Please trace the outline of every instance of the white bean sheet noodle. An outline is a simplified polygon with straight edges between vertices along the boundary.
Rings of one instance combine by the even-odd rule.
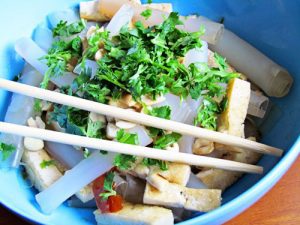
[[[68,169],[70,169],[74,167],[81,161],[84,159],[84,155],[82,151],[78,150],[77,150],[72,146],[64,144],[52,142],[47,141],[46,143],[45,141],[47,153],[48,151],[50,155],[57,160]]]
[[[110,36],[112,37],[116,35],[118,35],[119,32],[122,27],[123,26],[130,23],[133,17],[134,12],[131,6],[129,5],[123,5],[117,12],[113,17],[109,23],[106,28],[109,32],[110,30]]]
[[[98,177],[108,171],[113,167],[113,160],[114,154],[110,154],[104,155],[97,151],[87,158],[83,160],[73,168],[65,173],[64,176],[59,179],[53,184],[50,187],[36,195],[36,199],[42,211],[47,214],[51,213],[65,201],[84,187],[89,184]]]
[[[34,115],[34,99],[30,97],[14,93],[12,96],[11,101],[8,107],[4,120],[6,122],[23,125],[25,125],[30,117]],[[18,167],[24,150],[23,137],[18,136],[10,134],[1,134],[1,141],[15,146],[16,150],[5,162],[1,163],[1,167]],[[33,86],[39,86],[43,76],[28,64],[25,64],[24,71],[19,81],[19,82]]]
[[[91,70],[91,78],[95,78],[94,77],[96,74],[98,67],[97,62],[93,60],[87,59],[85,61],[85,67],[83,68],[87,69],[90,68]],[[73,71],[74,73],[79,75],[83,70],[81,63],[80,63],[78,64],[77,64]]]
[[[149,135],[145,127],[140,125],[138,125],[130,129],[125,130],[130,133],[136,133],[138,135],[139,145],[143,146],[147,146],[153,142],[153,140]]]
[[[43,49],[46,53],[51,46],[54,40],[53,35],[51,30],[44,25],[42,23],[35,28],[33,35],[33,39],[39,47]]]
[[[65,10],[57,11],[49,14],[47,17],[48,20],[52,29],[57,26],[57,25],[61,20],[63,21],[67,21],[68,24],[79,21],[80,19],[79,15],[75,10],[71,9],[67,9]]]

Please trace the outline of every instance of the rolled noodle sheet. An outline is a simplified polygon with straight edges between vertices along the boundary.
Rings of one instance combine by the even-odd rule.
[[[195,139],[194,137],[186,135],[182,136],[178,142],[180,152],[186,153],[193,154],[192,149]]]
[[[47,18],[52,29],[57,26],[57,25],[61,20],[63,21],[67,21],[68,24],[79,21],[80,19],[79,15],[77,11],[72,9],[67,9],[65,10],[57,11],[52,13],[47,16]]]
[[[141,5],[135,1],[125,0],[101,0],[98,5],[100,14],[104,15],[110,18],[118,11],[122,5],[126,4],[130,4],[134,10],[134,15],[133,20],[134,22],[138,21],[142,21],[145,26],[151,26],[159,24],[163,22],[166,17],[168,17],[169,13],[161,11],[156,9],[152,9],[152,15],[147,19],[140,15],[144,11],[150,7]],[[200,27],[204,25],[206,32],[201,38],[209,43],[214,44],[218,42],[220,36],[222,35],[224,28],[223,24],[217,23],[207,19],[207,18],[201,16],[199,17],[191,16],[193,17],[185,17],[181,16],[180,19],[185,23],[177,28],[190,32],[194,32],[199,31]]]
[[[269,98],[265,96],[260,92],[256,91],[251,91],[250,101],[249,104],[247,113],[250,115],[257,116],[255,117],[263,118],[265,115],[268,108],[269,102]]]
[[[51,46],[54,40],[53,36],[52,31],[45,26],[46,25],[40,24],[35,29],[33,35],[33,39],[36,44],[45,51],[47,52],[48,50]]]
[[[229,30],[225,30],[220,39],[216,44],[212,44],[209,46],[212,50],[217,52],[221,55],[225,57],[232,66],[238,71],[246,75],[249,80],[250,80],[258,86],[267,94],[274,97],[283,97],[288,93],[293,82],[293,79],[286,69],[283,68],[274,62],[255,48],[248,43],[243,40]]]
[[[64,144],[46,141],[45,144],[47,152],[49,152],[50,155],[57,160],[64,166],[68,169],[70,169],[74,167],[81,161],[84,159],[84,155],[82,151],[78,150],[77,150],[72,146]]]
[[[34,115],[34,99],[30,97],[14,93],[12,96],[11,101],[8,107],[4,120],[6,122],[17,124],[24,125],[26,124],[28,119]],[[0,163],[2,167],[18,167],[20,163],[23,154],[24,148],[23,141],[23,137],[10,134],[1,134],[0,140],[4,142],[16,146],[16,150],[4,163]],[[28,64],[26,64],[22,75],[19,82],[33,86],[38,86],[42,80],[42,75],[35,70]]]
[[[112,18],[110,22],[108,24],[106,28],[110,33],[110,37],[112,37],[119,34],[119,32],[123,26],[128,25],[131,23],[134,13],[133,8],[129,5],[125,4],[127,5],[123,5]]]
[[[207,42],[203,41],[202,42],[202,47],[200,48],[196,48],[189,50],[186,54],[184,58],[184,64],[185,66],[189,66],[191,63],[195,63],[197,66],[197,62],[198,63],[200,67],[200,65],[199,63],[207,63],[208,61],[208,46]]]
[[[113,160],[114,154],[109,153],[109,154],[104,155],[97,151],[87,158],[83,160],[73,168],[65,173],[64,176],[59,179],[53,184],[50,187],[36,195],[36,199],[40,207],[43,212],[49,214],[58,207],[65,201],[84,187],[89,184],[93,181],[98,177],[108,171],[113,167]]]

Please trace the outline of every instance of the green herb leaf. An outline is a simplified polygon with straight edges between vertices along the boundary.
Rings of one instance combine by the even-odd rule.
[[[11,155],[16,151],[16,147],[15,146],[11,144],[7,144],[2,142],[0,142],[0,151],[2,154],[2,161],[4,161]]]
[[[88,116],[89,112],[73,108],[69,107],[67,111],[67,118],[66,129],[67,133],[84,136],[88,135],[87,134]]]
[[[197,116],[195,119],[194,123],[195,125],[199,125],[207,129],[214,130],[216,130],[217,126],[217,115],[221,112],[219,107],[218,103],[211,98],[209,97],[205,97],[203,101],[198,110]]]
[[[149,110],[149,115],[150,115],[161,118],[168,119],[169,121],[171,114],[171,110],[170,106],[162,106],[160,107],[155,107]]]
[[[114,182],[113,180],[115,175],[114,172],[108,172],[105,177],[103,189],[104,189],[104,192],[99,194],[100,197],[102,197],[102,200],[106,200],[111,196],[113,196],[117,194],[115,190],[113,188]]]
[[[226,58],[221,57],[220,55],[215,52],[214,55],[215,62],[217,63],[220,70],[222,71],[227,69],[228,67],[228,65],[225,59]]]
[[[101,87],[101,85],[99,84],[95,84],[87,83],[89,84],[85,84],[83,89],[84,93],[86,99],[90,99],[101,103],[107,103],[109,94],[111,93],[110,89],[109,89],[106,87]]]
[[[88,148],[84,148],[84,158],[88,158],[91,154],[91,153]]]
[[[154,142],[154,146],[152,147],[159,149],[164,149],[169,146],[173,144],[178,141],[181,137],[181,135],[177,133],[174,133],[174,132],[170,134],[166,134],[158,139]]]
[[[125,132],[125,130],[124,129],[120,129],[117,133],[116,140],[121,143],[136,145],[140,144],[138,142],[138,136],[137,134],[133,134]]]
[[[41,112],[42,110],[41,100],[39,99],[35,99],[34,102],[34,111],[37,113]]]
[[[121,154],[119,154],[115,156],[114,161],[114,165],[118,167],[121,170],[126,170],[130,169],[136,160],[136,156]],[[117,133],[117,134],[116,138],[118,142],[123,143],[129,144],[138,145],[138,138],[137,134],[133,134],[125,132],[124,129],[120,129]]]
[[[53,30],[53,37],[59,36],[64,37],[68,37],[75,34],[80,33],[86,26],[85,22],[82,18],[80,21],[72,23],[72,24],[67,25],[67,21],[63,21],[61,20]]]
[[[55,160],[44,160],[40,163],[40,167],[43,169],[47,168],[47,167],[55,165]]]
[[[167,162],[160,160],[152,159],[148,158],[144,158],[142,162],[145,166],[157,166],[163,171],[164,171],[168,170],[168,166]]]
[[[50,121],[47,121],[47,123],[51,123],[51,121],[55,121],[58,122],[59,126],[63,128],[65,128],[67,124],[67,112],[68,108],[67,106],[63,106],[55,104],[54,106],[54,110],[50,113]]]
[[[136,161],[136,157],[131,155],[121,154],[117,154],[114,159],[114,165],[119,168],[117,169],[123,170],[127,170],[131,169],[131,168],[134,164]]]
[[[147,9],[140,14],[142,16],[147,20],[152,14],[152,10],[151,9]]]
[[[104,126],[103,122],[99,121],[93,122],[93,121],[89,119],[87,129],[87,133],[85,134],[89,137],[94,138],[103,138],[105,135],[105,129],[104,131],[105,125]]]

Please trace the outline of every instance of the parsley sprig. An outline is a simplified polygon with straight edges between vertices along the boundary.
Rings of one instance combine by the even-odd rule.
[[[113,184],[114,186],[114,176],[115,176],[114,172],[108,172],[105,177],[103,189],[104,189],[104,192],[100,193],[99,196],[102,197],[102,200],[106,200],[111,196],[113,196],[117,194],[115,190],[114,189]]]
[[[55,165],[56,161],[55,163],[55,160],[44,160],[40,163],[40,167],[43,169],[44,169],[51,166]]]
[[[67,22],[68,21],[63,21],[61,20],[56,26],[53,30],[53,37],[59,36],[62,37],[68,37],[75,34],[80,33],[86,26],[86,24],[84,20],[82,18],[80,21],[72,23],[68,25]]]
[[[2,154],[2,161],[4,161],[8,158],[9,158],[10,155],[14,153],[12,152],[15,152],[16,148],[15,146],[11,144],[7,144],[3,142],[0,142],[0,151]]]
[[[114,165],[118,167],[121,170],[127,170],[131,168],[134,164],[136,161],[136,156],[129,155],[123,154],[117,154],[114,159]],[[137,134],[132,134],[127,132],[126,133],[124,129],[120,129],[117,133],[116,140],[121,143],[136,145],[138,145],[138,138]]]

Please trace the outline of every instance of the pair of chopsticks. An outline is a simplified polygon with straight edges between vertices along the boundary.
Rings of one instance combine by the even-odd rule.
[[[19,83],[0,78],[0,87],[9,91],[28,96],[60,104],[65,105],[96,113],[106,115],[120,119],[148,126],[154,127],[179,133],[205,139],[222,144],[234,146],[255,151],[260,153],[281,156],[283,151],[277,148],[234,136],[197,127],[177,122],[159,118],[148,115],[126,110],[116,107],[95,102],[88,100],[51,91]],[[42,139],[44,140],[91,148],[144,157],[199,166],[223,169],[227,170],[254,173],[263,173],[263,168],[259,166],[203,156],[199,156],[185,153],[180,153],[164,151],[156,151],[151,148],[131,145],[110,141],[91,138],[74,135],[52,131],[0,122],[0,132],[9,133],[24,136]]]

